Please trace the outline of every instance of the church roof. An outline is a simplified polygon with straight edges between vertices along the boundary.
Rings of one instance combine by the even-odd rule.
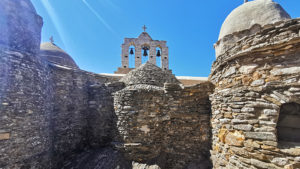
[[[51,42],[44,42],[46,43],[42,43],[40,47],[41,50],[40,55],[50,62],[56,64],[63,66],[70,67],[70,68],[79,69],[79,68],[75,62],[70,55],[69,55],[64,51],[53,43]]]
[[[262,26],[275,23],[276,22],[291,18],[289,14],[278,4],[274,2],[271,0],[254,0],[256,1],[252,1],[245,3],[232,11],[228,16],[224,22],[221,29],[219,36],[219,40],[223,38],[225,36],[231,34],[235,32],[242,31],[248,29],[250,29],[253,25],[258,24]]]
[[[138,39],[151,40],[152,40],[151,36],[146,32],[142,32],[139,36]]]
[[[165,71],[153,64],[149,62],[146,63],[128,73],[127,75],[123,77],[120,81],[125,83],[127,85],[135,85],[144,84],[158,86],[163,87],[164,85],[164,83],[175,83],[179,84],[180,83],[173,74],[169,71]]]

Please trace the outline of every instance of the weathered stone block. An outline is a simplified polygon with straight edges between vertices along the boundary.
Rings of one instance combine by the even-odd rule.
[[[284,169],[299,169],[300,167],[300,163],[295,163],[293,164],[292,164],[284,166]]]
[[[300,156],[300,148],[291,148],[287,149],[281,149],[281,151],[292,156]]]
[[[229,145],[238,146],[243,146],[243,143],[245,139],[245,136],[240,132],[236,131],[234,132],[230,132],[226,135],[225,139],[225,143]]]
[[[248,138],[263,140],[276,141],[276,135],[274,133],[270,132],[245,132],[245,137]]]
[[[288,163],[288,159],[286,158],[274,158],[274,160],[273,158],[271,162],[279,166],[283,166],[287,164]]]
[[[241,110],[241,112],[254,112],[256,110],[252,107],[243,107]]]
[[[249,131],[252,129],[252,125],[247,124],[245,125],[234,125],[233,128],[238,130]]]
[[[258,79],[260,80],[256,80],[251,83],[251,86],[255,86],[254,87],[263,85],[265,82],[265,80],[263,79]]]
[[[249,74],[253,73],[258,66],[257,64],[254,64],[250,65],[245,65],[240,67],[239,70],[241,73],[245,74]]]
[[[264,109],[263,112],[265,115],[274,116],[278,115],[279,112],[275,111],[277,110],[271,109]]]
[[[221,129],[219,132],[218,137],[221,142],[225,143],[225,138],[228,132],[228,130],[226,129]]]
[[[285,68],[279,69],[281,68],[275,68],[271,71],[270,72],[271,74],[275,76],[282,75],[296,74],[300,73],[300,67],[291,67],[289,68]]]
[[[223,77],[227,77],[235,73],[236,71],[236,67],[231,67],[224,73]]]
[[[0,133],[0,140],[6,140],[10,139],[10,133]]]
[[[244,143],[245,147],[252,149],[256,149],[260,148],[260,145],[256,142],[252,140],[246,140]]]

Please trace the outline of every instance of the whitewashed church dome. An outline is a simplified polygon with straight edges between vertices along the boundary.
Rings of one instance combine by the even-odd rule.
[[[277,3],[272,1],[273,0],[255,0],[253,1],[247,2],[232,11],[228,16],[224,22],[221,29],[219,36],[219,40],[223,38],[225,36],[230,34],[248,29],[249,29],[254,25],[258,24],[262,26],[275,23],[276,22],[284,20],[289,19],[291,18],[289,14]]]

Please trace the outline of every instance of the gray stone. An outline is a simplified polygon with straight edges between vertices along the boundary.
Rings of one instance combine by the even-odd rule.
[[[275,132],[275,128],[274,127],[266,126],[261,126],[263,127],[255,128],[254,131],[257,132]]]
[[[231,67],[224,73],[224,77],[227,77],[235,73],[236,71],[236,67]]]
[[[292,67],[288,68],[284,68],[280,69],[278,68],[274,68],[270,73],[275,76],[279,75],[283,75],[296,74],[300,73],[300,67]]]
[[[241,110],[241,112],[245,112],[243,113],[248,112],[254,112],[256,110],[252,107],[243,107]]]
[[[265,82],[265,80],[263,79],[258,79],[260,80],[256,80],[251,83],[252,84],[250,85],[255,87],[256,86],[260,86],[264,84]]]
[[[264,109],[263,112],[265,115],[274,116],[278,115],[280,113],[276,111],[277,110],[271,109]]]
[[[249,131],[252,129],[252,125],[248,125],[250,124],[246,125],[234,125],[233,128],[238,130]]]
[[[244,65],[239,68],[239,71],[244,74],[248,74],[246,75],[253,73],[258,66],[257,64],[253,64],[249,65]]]
[[[271,162],[279,166],[283,166],[287,164],[288,163],[288,159],[284,158],[274,158],[274,160],[273,158]]]
[[[245,137],[248,138],[263,140],[276,141],[276,135],[274,133],[270,132],[245,132]]]

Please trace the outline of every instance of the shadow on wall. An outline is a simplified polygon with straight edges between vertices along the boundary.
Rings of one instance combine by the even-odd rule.
[[[280,113],[278,122],[277,127],[278,143],[281,148],[285,148],[300,147],[300,134],[299,136],[300,130],[300,104],[296,103],[287,103],[282,105],[280,109]]]

